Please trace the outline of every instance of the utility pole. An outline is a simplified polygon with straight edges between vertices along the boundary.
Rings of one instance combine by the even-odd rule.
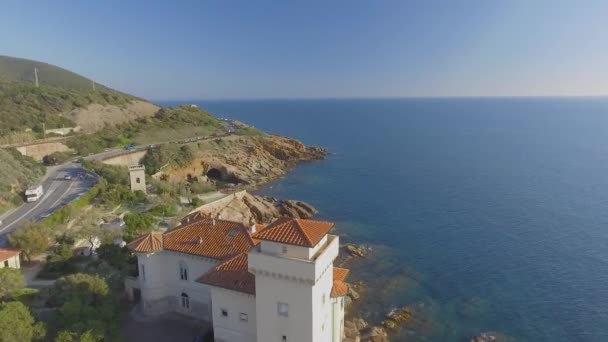
[[[45,122],[42,123],[43,131],[43,139],[46,139],[46,126]]]
[[[35,80],[35,85],[38,89],[39,85],[38,74],[38,69],[36,68],[34,68]]]
[[[93,91],[96,91],[95,82],[96,81],[92,81],[92,87]]]

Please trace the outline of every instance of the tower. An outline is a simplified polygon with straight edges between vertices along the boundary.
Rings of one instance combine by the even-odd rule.
[[[257,334],[257,341],[300,342],[341,342],[341,336],[335,336],[335,331],[342,324],[343,314],[337,323],[332,290],[334,285],[333,262],[338,255],[339,237],[327,234],[334,225],[329,222],[284,218],[274,222],[255,236],[262,242],[248,253],[248,262],[249,272],[255,274]]]
[[[134,166],[129,166],[129,172],[130,186],[132,191],[141,191],[146,192],[145,173],[145,165],[136,165]]]

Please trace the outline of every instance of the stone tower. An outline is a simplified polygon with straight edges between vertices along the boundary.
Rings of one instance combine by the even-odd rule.
[[[145,168],[142,164],[128,167],[129,171],[130,185],[133,192],[138,190],[146,192],[145,173]]]

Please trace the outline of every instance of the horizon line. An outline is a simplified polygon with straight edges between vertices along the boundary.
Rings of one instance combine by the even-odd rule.
[[[221,101],[279,101],[334,100],[379,100],[402,99],[453,99],[543,99],[592,98],[608,98],[608,93],[601,95],[486,95],[464,96],[383,96],[363,96],[341,97],[282,97],[274,98],[270,97],[250,98],[228,97],[201,99],[149,99],[150,102],[186,102]]]

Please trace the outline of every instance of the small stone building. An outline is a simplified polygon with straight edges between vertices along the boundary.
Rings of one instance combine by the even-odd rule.
[[[141,191],[146,192],[145,173],[145,165],[136,165],[128,167],[129,171],[130,185],[132,191],[136,191],[140,190]]]
[[[15,268],[20,269],[20,250],[11,248],[0,248],[0,268],[10,267],[11,268]]]

